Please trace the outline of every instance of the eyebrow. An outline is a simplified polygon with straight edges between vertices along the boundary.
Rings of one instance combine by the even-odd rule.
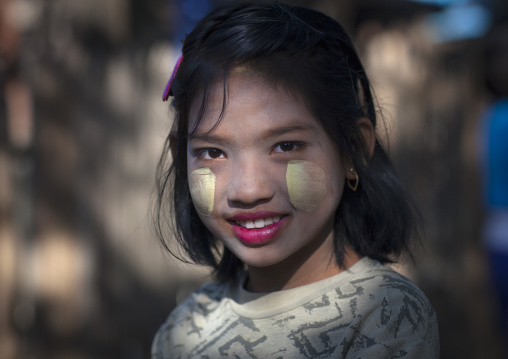
[[[283,126],[275,128],[268,130],[264,133],[263,132],[263,137],[268,138],[278,137],[285,134],[290,133],[297,132],[301,132],[316,131],[315,127],[309,124],[305,123],[299,123],[297,124],[290,125],[286,126]]]
[[[282,126],[270,129],[261,133],[261,137],[268,139],[281,136],[288,133],[301,132],[316,131],[316,127],[306,123],[300,123],[284,126]],[[189,135],[189,140],[197,140],[222,145],[227,144],[227,141],[222,137],[209,132],[193,134]]]

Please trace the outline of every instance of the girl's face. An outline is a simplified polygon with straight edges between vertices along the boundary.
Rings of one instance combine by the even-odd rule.
[[[194,134],[189,137],[187,163],[189,183],[193,202],[203,223],[218,238],[249,268],[274,267],[282,269],[287,266],[301,269],[310,268],[314,271],[334,260],[332,238],[333,234],[334,214],[340,202],[344,186],[345,172],[338,150],[319,122],[311,113],[301,100],[283,89],[275,87],[259,76],[234,70],[229,79],[227,102],[224,119],[216,125],[223,105],[223,82],[216,83],[210,97],[205,115]],[[192,104],[189,116],[189,127],[193,128],[199,112],[200,100],[198,95],[198,100]]]

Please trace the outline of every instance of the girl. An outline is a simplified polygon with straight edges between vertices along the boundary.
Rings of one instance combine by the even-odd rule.
[[[412,212],[387,157],[375,136],[376,115],[369,82],[351,41],[336,21],[316,11],[278,3],[227,6],[210,14],[185,38],[182,55],[163,95],[165,101],[171,95],[176,118],[160,163],[157,228],[164,247],[169,250],[161,232],[166,195],[170,196],[175,216],[174,231],[177,240],[192,262],[213,267],[217,282],[203,286],[176,308],[156,335],[151,358],[432,358],[438,356],[438,334],[436,316],[429,302],[418,288],[407,279],[381,264],[393,261],[406,250],[413,225]],[[163,169],[171,150],[172,162],[168,172]]]

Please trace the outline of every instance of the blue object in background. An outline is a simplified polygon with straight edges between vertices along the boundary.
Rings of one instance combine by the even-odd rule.
[[[493,104],[486,114],[483,124],[483,168],[484,186],[483,195],[486,208],[486,214],[482,234],[484,243],[488,258],[489,264],[491,283],[499,304],[500,314],[500,325],[508,343],[508,99],[503,99]]]
[[[190,33],[201,19],[214,9],[215,4],[215,0],[178,0],[177,5],[179,13],[175,18],[176,22],[176,27],[174,43],[180,49],[186,34]]]
[[[487,140],[486,147],[487,151],[486,160],[486,197],[488,207],[504,207],[508,211],[508,98],[494,104],[487,115]]]

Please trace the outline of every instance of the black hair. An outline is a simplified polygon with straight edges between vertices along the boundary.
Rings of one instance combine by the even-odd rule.
[[[185,39],[182,52],[183,59],[171,86],[175,119],[159,163],[157,178],[157,199],[155,209],[156,232],[163,246],[178,258],[165,239],[163,224],[169,224],[178,243],[192,262],[213,267],[217,280],[224,282],[234,279],[243,267],[242,262],[216,239],[200,220],[190,196],[187,174],[187,137],[197,128],[189,129],[188,119],[191,103],[201,97],[201,107],[198,120],[204,115],[211,84],[218,79],[223,80],[224,88],[223,116],[227,98],[227,78],[231,70],[239,66],[246,67],[264,75],[267,80],[299,95],[333,140],[341,154],[349,158],[361,181],[355,192],[346,186],[335,216],[334,231],[334,245],[335,257],[339,266],[343,265],[347,243],[361,256],[367,256],[385,263],[394,261],[404,252],[410,253],[408,245],[417,221],[413,207],[404,191],[386,154],[377,139],[373,155],[369,154],[358,124],[358,119],[367,118],[376,127],[376,107],[368,78],[351,40],[341,25],[331,18],[317,11],[276,2],[264,2],[259,4],[245,4],[229,6],[216,10],[203,19]],[[163,210],[166,205],[172,206],[173,220],[170,214]]]

